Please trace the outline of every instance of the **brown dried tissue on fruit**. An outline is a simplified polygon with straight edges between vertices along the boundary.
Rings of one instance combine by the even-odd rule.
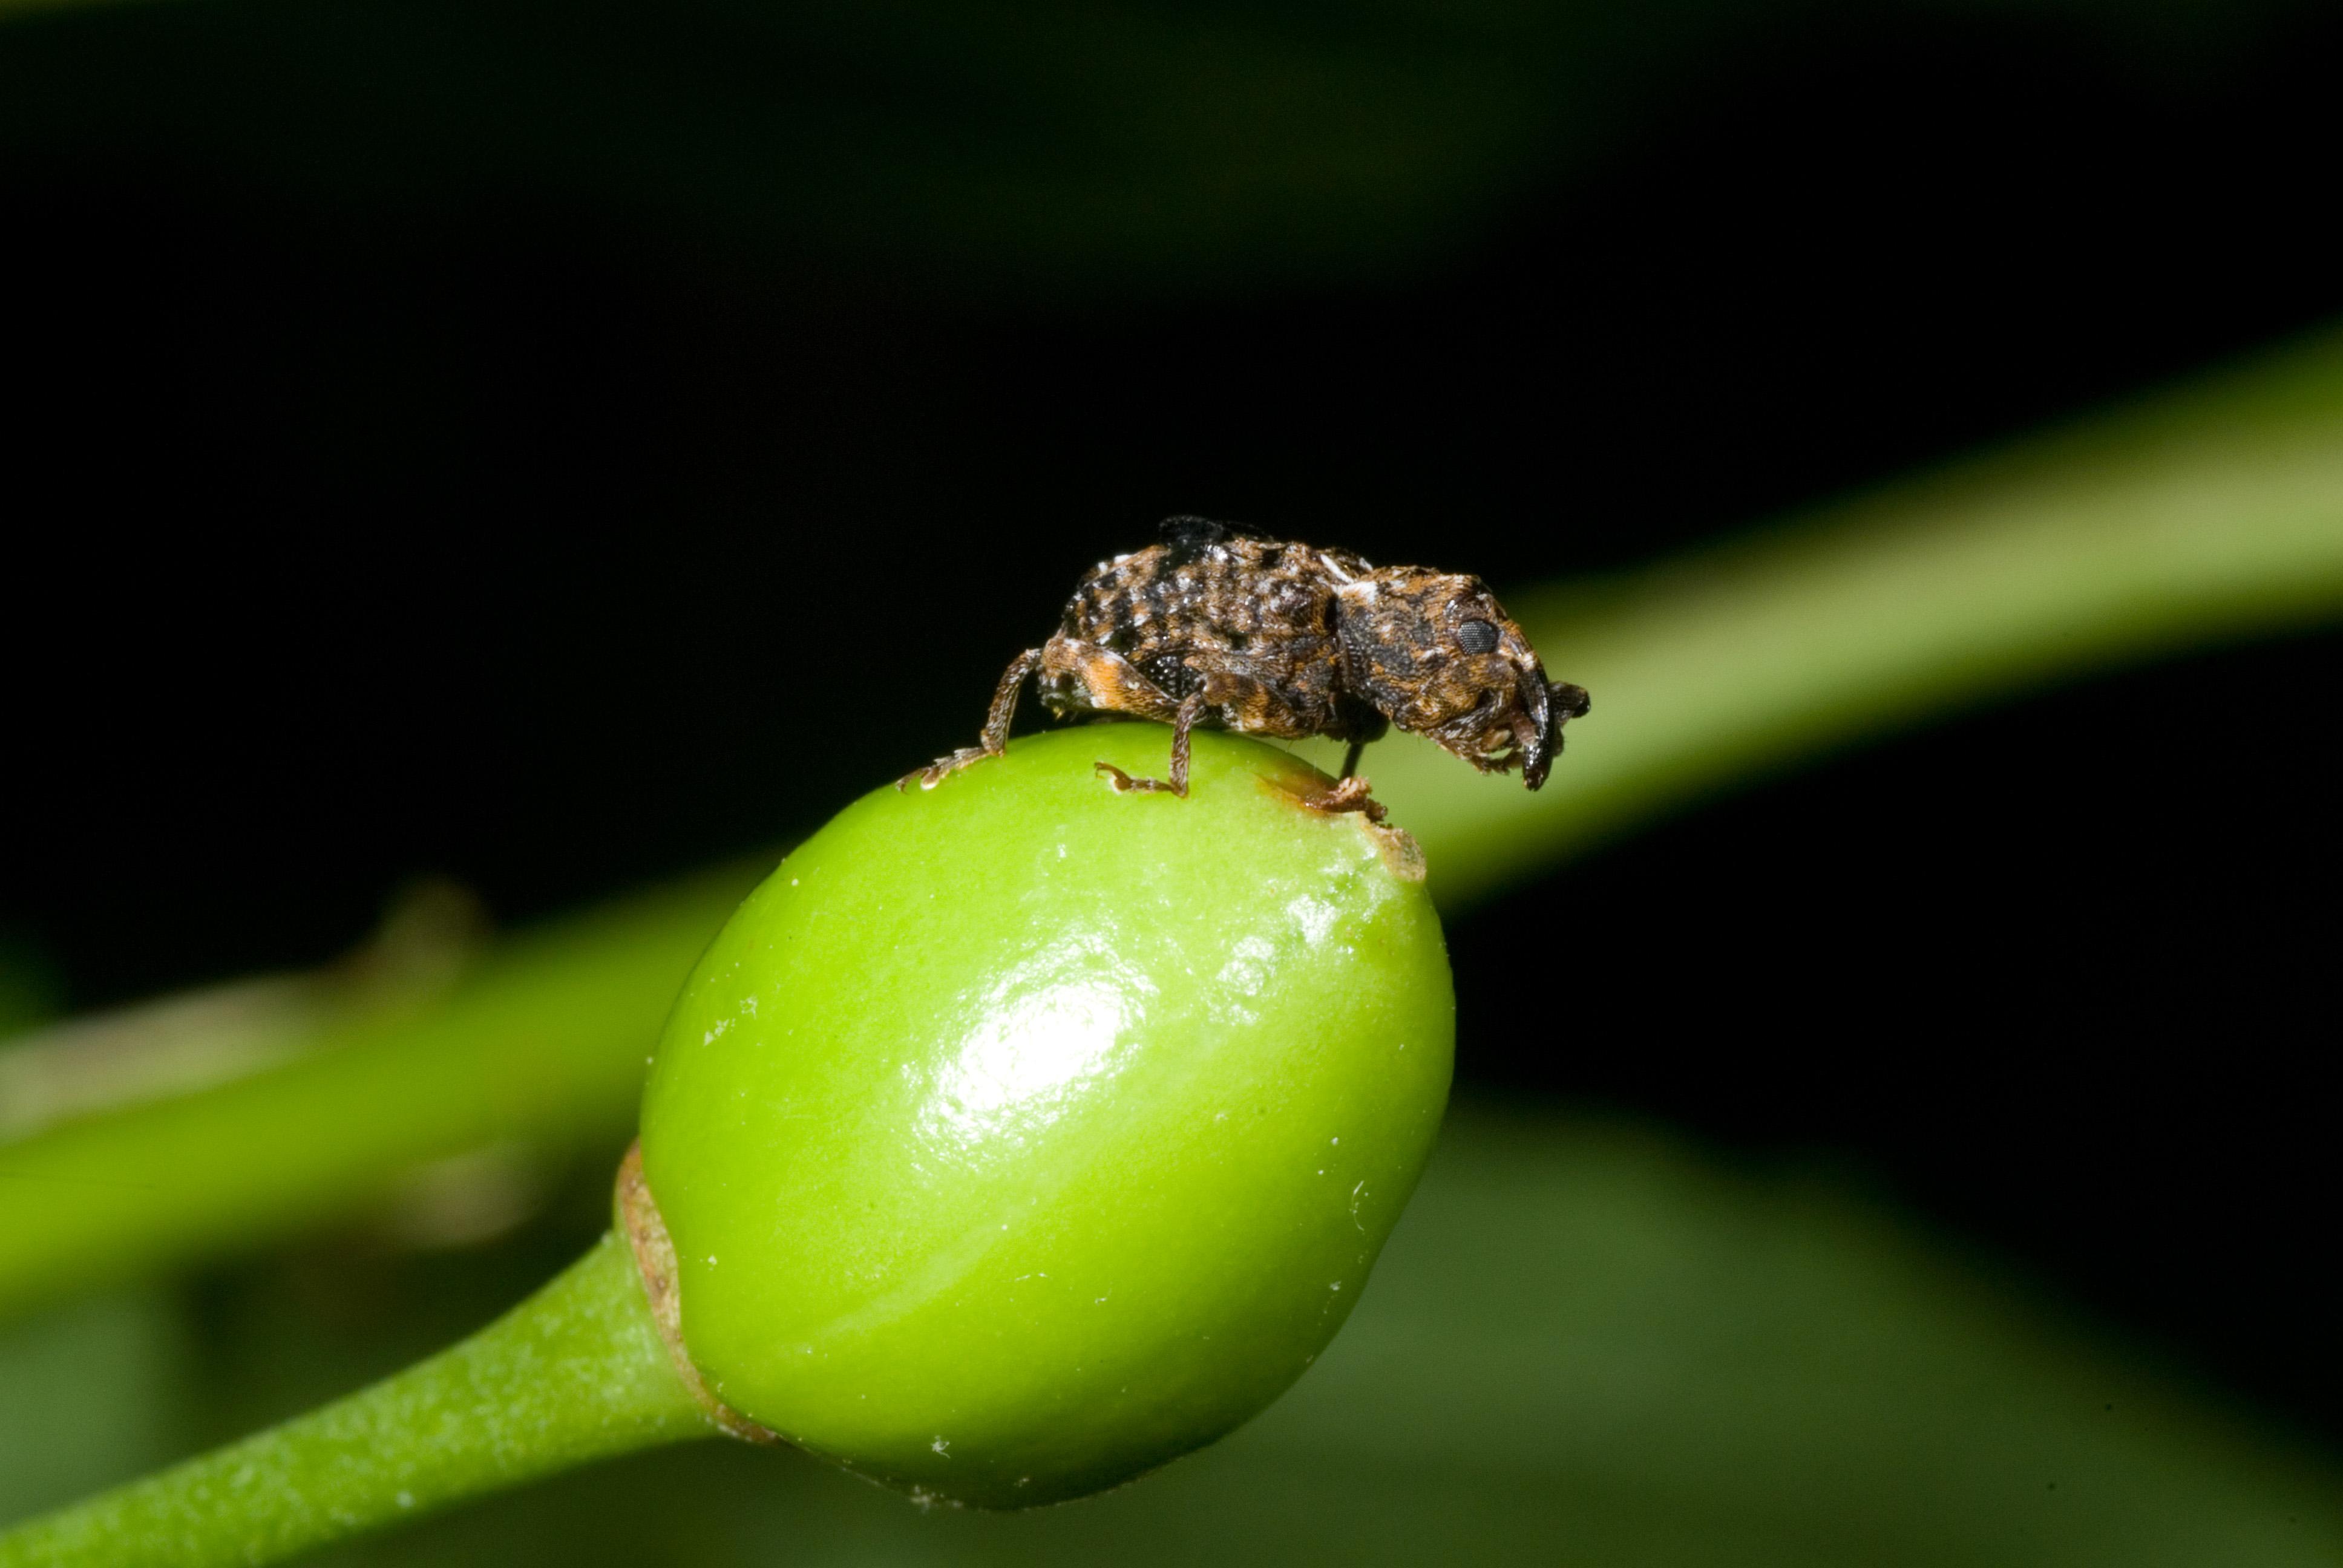
[[[692,1397],[722,1432],[746,1441],[766,1444],[781,1442],[779,1435],[729,1407],[710,1390],[689,1355],[681,1338],[679,1261],[671,1239],[648,1186],[639,1141],[629,1147],[617,1174],[615,1200],[619,1228],[628,1241],[659,1332],[675,1370]]]
[[[1426,874],[1426,862],[1419,843],[1407,831],[1390,821],[1379,804],[1371,810],[1353,810],[1330,813],[1311,803],[1313,798],[1322,794],[1332,783],[1323,774],[1296,759],[1294,769],[1275,775],[1257,774],[1260,785],[1278,795],[1296,810],[1317,821],[1349,821],[1366,837],[1391,872],[1403,881],[1423,882]]]
[[[1401,880],[1419,883],[1424,880],[1427,869],[1425,859],[1418,842],[1405,830],[1388,821],[1370,820],[1362,814],[1356,817],[1359,830],[1368,836],[1390,871]]]

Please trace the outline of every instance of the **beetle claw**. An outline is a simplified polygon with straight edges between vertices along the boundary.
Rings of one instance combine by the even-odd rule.
[[[1094,762],[1094,773],[1108,778],[1117,792],[1169,793],[1184,799],[1187,791],[1182,784],[1148,778],[1134,778],[1114,765],[1102,761]]]
[[[996,753],[980,746],[960,749],[926,767],[906,775],[897,780],[896,787],[900,793],[916,781],[922,790],[930,790],[952,773]]]

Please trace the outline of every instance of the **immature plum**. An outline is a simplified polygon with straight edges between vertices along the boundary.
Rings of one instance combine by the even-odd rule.
[[[1119,793],[1092,776],[1091,758],[1134,763],[1154,742],[1142,726],[1025,739],[944,791],[873,793],[799,847],[741,907],[690,979],[658,1050],[643,1108],[641,1170],[673,1249],[682,1348],[708,1390],[732,1415],[917,1495],[1001,1508],[1052,1502],[1116,1483],[1221,1436],[1267,1404],[1320,1353],[1349,1312],[1433,1146],[1451,1074],[1453,1006],[1443,941],[1412,840],[1363,817],[1310,809],[1330,780],[1282,750],[1223,735],[1197,738],[1190,802]]]

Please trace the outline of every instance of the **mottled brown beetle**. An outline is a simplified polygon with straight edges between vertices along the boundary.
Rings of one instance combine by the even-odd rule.
[[[1563,724],[1589,711],[1588,693],[1575,685],[1549,681],[1523,633],[1478,578],[1406,567],[1377,568],[1351,553],[1253,538],[1202,517],[1172,517],[1161,525],[1162,543],[1101,563],[1082,579],[1049,642],[1012,660],[998,687],[978,746],[960,749],[899,782],[931,789],[958,769],[1003,751],[1021,683],[1038,669],[1040,698],[1054,715],[1123,715],[1172,724],[1168,779],[1133,779],[1104,762],[1097,766],[1121,790],[1187,792],[1192,729],[1199,725],[1277,738],[1328,737],[1349,741],[1341,783],[1307,802],[1322,809],[1379,811],[1355,771],[1363,748],[1393,727],[1424,736],[1487,773],[1519,769],[1528,789],[1539,789],[1563,743]]]

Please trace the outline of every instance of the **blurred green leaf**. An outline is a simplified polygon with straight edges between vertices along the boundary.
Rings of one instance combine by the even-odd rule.
[[[55,1018],[63,1010],[60,986],[52,966],[29,944],[17,942],[0,935],[0,1051],[16,1036]]]
[[[1285,1400],[1231,1441],[1103,1499],[1027,1515],[927,1513],[796,1454],[706,1447],[628,1461],[325,1555],[325,1563],[459,1564],[554,1560],[900,1563],[1591,1562],[1622,1565],[1895,1564],[2323,1565],[2343,1554],[2343,1480],[2329,1462],[2227,1415],[2133,1348],[2100,1342],[2051,1307],[1809,1172],[1723,1166],[1648,1130],[1467,1104],[1454,1111],[1440,1154],[1343,1336]],[[12,1343],[47,1334],[56,1360],[45,1386],[7,1382],[11,1424],[42,1429],[84,1405],[80,1384],[99,1392],[115,1431],[136,1428],[146,1352],[137,1335],[56,1340],[55,1329],[17,1329]],[[144,1462],[132,1440],[113,1454],[109,1480]],[[338,1392],[320,1366],[309,1398]]]
[[[67,1502],[94,1488],[167,1462],[186,1440],[184,1431],[189,1369],[190,1339],[166,1292],[153,1290],[86,1299],[0,1330],[0,1519],[18,1518]]]

